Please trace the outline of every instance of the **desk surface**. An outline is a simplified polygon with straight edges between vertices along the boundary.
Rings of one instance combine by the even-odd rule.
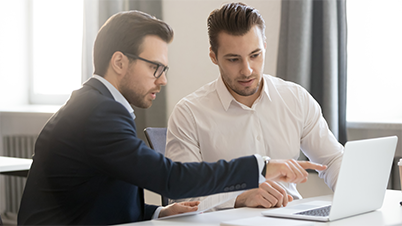
[[[155,226],[184,225],[207,226],[218,226],[222,222],[232,221],[234,220],[246,218],[255,218],[260,217],[264,225],[276,225],[279,223],[282,225],[295,225],[298,221],[285,219],[264,217],[260,214],[263,209],[253,208],[241,208],[237,209],[233,209],[182,217],[173,218],[162,220],[156,220],[127,224],[124,225],[143,226]],[[307,221],[299,221],[302,225],[308,224],[309,225],[336,225],[340,226],[355,225],[373,225],[377,226],[386,225],[402,225],[402,207],[399,203],[402,199],[402,192],[398,190],[387,190],[382,208],[372,212],[327,223]],[[327,200],[332,200],[332,195],[324,196],[292,201],[289,205],[293,205],[304,202],[320,198],[324,198]],[[252,224],[243,224],[246,225],[254,225]]]
[[[30,169],[31,165],[33,160],[31,159],[20,158],[8,157],[0,156],[0,173],[6,172],[19,171],[26,171]]]

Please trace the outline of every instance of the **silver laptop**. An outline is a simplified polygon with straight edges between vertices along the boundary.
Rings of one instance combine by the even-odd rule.
[[[320,221],[332,221],[376,210],[382,206],[387,187],[398,138],[395,136],[346,142],[344,153],[332,202],[318,200],[280,208],[268,210],[262,212],[263,216],[290,218]]]

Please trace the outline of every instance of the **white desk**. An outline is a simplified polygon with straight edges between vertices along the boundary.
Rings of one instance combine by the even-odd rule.
[[[2,174],[13,175],[22,176],[26,176],[31,166],[33,160],[31,159],[20,158],[8,157],[0,156],[0,173]]]
[[[156,220],[134,223],[126,224],[124,225],[141,226],[167,226],[171,225],[212,226],[218,226],[222,222],[245,218],[256,217],[265,218],[267,225],[275,225],[269,222],[270,221],[274,220],[278,221],[278,218],[272,218],[264,217],[260,214],[263,209],[253,208],[241,208],[237,209],[233,209],[195,215],[183,217],[173,218],[162,220]],[[302,221],[302,223],[311,223],[311,225],[333,225],[337,226],[360,225],[371,225],[375,226],[388,225],[402,225],[402,207],[399,203],[402,199],[402,192],[395,190],[387,190],[383,205],[380,209],[372,212],[327,223],[307,221]],[[317,197],[306,199],[293,201],[288,205],[309,201],[313,199],[317,199]],[[295,220],[280,219],[280,224],[285,226],[287,222]],[[332,195],[321,196],[328,200],[332,200]],[[367,202],[370,202],[370,197],[367,197]]]

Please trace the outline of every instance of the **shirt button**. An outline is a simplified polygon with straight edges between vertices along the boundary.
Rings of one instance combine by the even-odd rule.
[[[261,139],[261,138],[258,134],[257,139],[259,142]]]

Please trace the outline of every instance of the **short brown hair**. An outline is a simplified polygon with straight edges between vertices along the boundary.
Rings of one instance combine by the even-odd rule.
[[[148,14],[135,10],[133,11],[121,12],[110,17],[100,29],[97,35],[94,46],[94,63],[95,71],[94,73],[103,77],[105,74],[109,65],[110,60],[112,56],[116,51],[120,51],[124,53],[129,53],[137,55],[141,52],[141,45],[145,36],[150,35],[156,35],[169,44],[173,38],[173,29],[166,23]]]
[[[256,9],[239,2],[240,3],[229,3],[224,5],[219,9],[217,9],[211,12],[207,20],[208,32],[210,44],[212,51],[217,55],[218,44],[218,40],[217,40],[219,33],[223,31],[231,35],[240,36],[245,34],[256,24],[260,29],[264,38],[265,38],[265,22],[262,17]]]

